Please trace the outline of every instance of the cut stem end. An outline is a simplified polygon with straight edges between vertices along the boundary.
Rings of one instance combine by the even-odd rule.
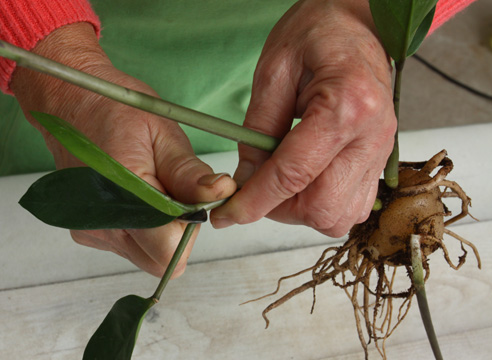
[[[424,274],[422,260],[422,255],[420,247],[420,235],[412,235],[410,241],[411,245],[412,263],[412,278],[416,293],[419,308],[421,316],[429,341],[436,360],[443,360],[443,359],[433,325],[430,310],[427,299],[425,289]]]

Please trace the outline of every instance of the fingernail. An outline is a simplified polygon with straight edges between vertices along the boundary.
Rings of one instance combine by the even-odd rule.
[[[211,174],[202,176],[198,181],[198,185],[207,186],[212,186],[220,179],[226,176],[229,177],[230,177],[230,175],[226,173],[218,173],[216,174]]]
[[[247,180],[253,175],[256,169],[253,163],[249,161],[245,160],[240,160],[238,166],[238,167],[234,175],[234,179],[238,185],[238,187],[242,187]]]
[[[214,228],[218,229],[222,229],[224,228],[229,227],[235,224],[231,219],[227,218],[211,218],[211,222]]]

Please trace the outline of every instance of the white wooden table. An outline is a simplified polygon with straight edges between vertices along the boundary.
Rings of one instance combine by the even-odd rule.
[[[258,223],[220,231],[205,226],[197,241],[189,266],[183,276],[170,283],[161,300],[149,313],[142,327],[134,354],[135,359],[364,359],[356,332],[351,305],[343,291],[328,284],[317,288],[317,305],[313,314],[309,315],[313,294],[308,291],[270,313],[271,326],[265,331],[261,312],[270,299],[238,306],[243,302],[272,291],[279,277],[312,265],[326,246],[344,240],[326,238],[311,230],[262,220]],[[0,359],[80,359],[87,341],[117,299],[129,293],[150,297],[159,280],[138,270],[117,256],[73,244],[66,231],[43,225],[15,204],[37,174],[0,179],[0,352]],[[431,277],[427,284],[427,291],[435,327],[445,359],[490,359],[492,355],[492,215],[490,181],[492,165],[488,157],[492,135],[492,124],[401,134],[402,160],[422,160],[447,147],[456,167],[448,178],[458,181],[474,200],[472,212],[481,222],[464,221],[451,229],[474,243],[482,256],[482,270],[478,270],[472,255],[460,271],[450,269],[439,252],[431,255]],[[433,359],[415,302],[407,318],[387,342],[387,351],[389,359]],[[237,154],[227,153],[204,157],[215,169],[233,171]],[[370,358],[379,359],[377,352],[371,347]],[[293,280],[286,283],[285,290],[299,283]]]

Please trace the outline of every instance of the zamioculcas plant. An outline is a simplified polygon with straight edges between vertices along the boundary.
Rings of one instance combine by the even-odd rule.
[[[316,287],[327,281],[345,290],[353,306],[358,335],[367,359],[368,355],[368,344],[372,341],[383,358],[386,358],[384,343],[408,313],[414,293],[417,297],[422,319],[436,360],[442,357],[432,323],[426,296],[424,282],[431,275],[427,257],[438,249],[442,250],[448,264],[456,270],[464,264],[467,253],[463,245],[469,246],[474,251],[480,269],[480,257],[474,245],[445,227],[468,215],[470,200],[458,184],[445,179],[454,166],[444,149],[426,162],[399,162],[398,132],[397,130],[393,151],[388,160],[378,191],[381,208],[372,212],[368,220],[353,227],[346,242],[341,247],[330,247],[323,252],[316,264],[295,274],[279,279],[276,291],[265,296],[277,295],[282,281],[311,271],[312,279],[287,293],[264,309],[263,316],[268,324],[267,313],[308,288],[315,291]],[[437,0],[369,0],[371,10],[375,24],[385,49],[394,62],[395,78],[393,97],[395,115],[399,120],[400,90],[405,60],[416,52],[431,27]],[[443,239],[445,233],[460,241],[463,252],[456,265],[452,263]],[[446,220],[451,214],[441,200],[447,197],[458,197],[462,202],[461,213]],[[395,275],[401,268],[411,277],[407,289],[395,291]],[[394,315],[392,310],[398,308],[398,315]],[[435,176],[430,174],[437,169]]]
[[[334,285],[345,289],[353,305],[358,334],[367,357],[367,343],[372,340],[379,351],[385,357],[384,342],[407,314],[413,295],[416,294],[424,323],[432,348],[437,359],[441,358],[425,295],[424,283],[430,273],[427,257],[438,249],[442,249],[450,266],[457,269],[465,262],[466,250],[456,265],[451,262],[442,236],[446,233],[472,248],[480,266],[480,258],[474,245],[450,231],[446,226],[468,215],[469,199],[459,185],[445,179],[454,166],[444,150],[427,161],[414,163],[399,162],[397,131],[394,150],[389,159],[381,182],[375,209],[365,223],[352,227],[346,244],[326,249],[315,265],[296,274],[281,278],[273,295],[277,293],[283,280],[308,272],[312,272],[312,280],[289,292],[266,308],[263,315],[268,324],[267,313],[299,293],[330,280]],[[117,301],[90,340],[84,352],[84,359],[130,359],[142,321],[148,310],[158,302],[197,223],[207,221],[207,211],[223,204],[227,199],[215,202],[190,205],[181,203],[159,192],[113,159],[65,121],[48,114],[31,114],[75,156],[89,167],[59,170],[45,176],[35,182],[19,202],[42,221],[55,226],[73,229],[142,228],[164,225],[179,217],[189,222],[173,257],[154,294],[147,299],[131,294]],[[67,67],[0,41],[0,55],[16,61],[19,65],[43,72],[134,107],[267,151],[274,151],[280,140],[192,110],[140,93],[126,89]],[[401,77],[406,58],[414,54],[424,39],[431,25],[437,0],[370,0],[371,11],[383,45],[395,64],[394,109],[398,119],[399,111]],[[446,221],[444,217],[451,215],[441,200],[446,197],[458,197],[462,202],[462,212]],[[394,292],[394,275],[398,269],[403,269],[411,276],[407,290]],[[395,323],[391,321],[393,308],[400,299],[400,310]],[[80,190],[75,193],[71,191],[75,186]]]

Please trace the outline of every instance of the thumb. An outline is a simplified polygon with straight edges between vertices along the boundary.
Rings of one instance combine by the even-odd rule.
[[[168,194],[179,201],[186,203],[210,202],[222,199],[232,195],[236,189],[236,184],[227,173],[214,173],[211,167],[197,158],[186,136],[177,125],[171,134],[169,130],[161,131],[154,143],[154,152],[157,178]]]

